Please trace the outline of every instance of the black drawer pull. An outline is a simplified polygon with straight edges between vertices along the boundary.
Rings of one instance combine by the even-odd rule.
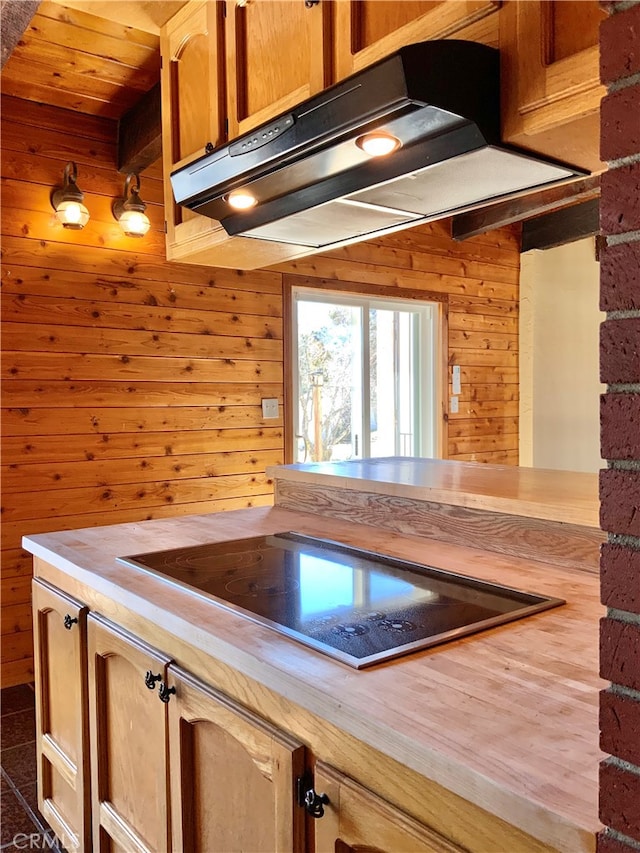
[[[319,794],[312,788],[305,792],[304,799],[304,808],[313,818],[320,818],[324,816],[324,805],[329,803],[329,798],[325,793]]]
[[[67,630],[71,630],[74,623],[78,623],[78,618],[74,617],[72,618],[70,614],[66,614],[63,621],[64,626]]]
[[[154,675],[152,671],[148,670],[145,677],[145,684],[148,689],[153,690],[155,687],[156,682],[163,680],[161,674]]]
[[[163,682],[161,682],[158,693],[160,700],[164,703],[169,703],[171,695],[176,693],[175,687],[169,687]]]

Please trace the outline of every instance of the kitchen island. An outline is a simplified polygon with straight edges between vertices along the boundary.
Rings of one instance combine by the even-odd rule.
[[[66,593],[106,623],[162,652],[173,664],[205,684],[302,745],[317,776],[327,766],[349,781],[342,789],[345,809],[350,785],[355,785],[434,834],[433,850],[466,850],[475,853],[518,853],[522,851],[594,851],[597,820],[597,704],[602,681],[597,677],[597,621],[600,614],[598,580],[594,573],[406,533],[278,506],[203,516],[195,516],[31,536],[23,544],[34,554],[36,583]],[[115,563],[118,556],[290,530],[324,538],[566,600],[566,605],[510,624],[359,671],[141,571]],[[97,802],[99,748],[92,742],[94,835],[120,831],[107,801]],[[316,823],[316,849],[323,849],[322,817]],[[89,705],[106,701],[91,684]],[[313,850],[310,828],[307,839],[292,848]],[[102,661],[100,649],[89,644],[90,673],[93,656]],[[329,822],[335,818],[333,801],[325,807]],[[182,801],[171,791],[171,808],[175,811]],[[92,733],[99,727],[100,713],[93,712]]]

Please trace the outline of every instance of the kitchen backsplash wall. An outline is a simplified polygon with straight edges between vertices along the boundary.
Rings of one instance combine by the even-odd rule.
[[[116,172],[116,123],[4,96],[2,100],[2,374],[3,383],[2,686],[32,679],[32,646],[30,598],[31,558],[19,548],[24,534],[270,504],[273,489],[265,474],[266,467],[284,460],[283,419],[262,420],[260,399],[275,396],[283,404],[283,281],[330,288],[366,288],[383,294],[441,299],[448,314],[448,338],[442,355],[463,368],[459,412],[449,417],[447,450],[452,458],[517,464],[519,239],[517,228],[502,229],[459,244],[449,239],[447,223],[437,223],[287,265],[281,269],[245,273],[165,262],[161,174],[156,167],[142,174],[141,191],[153,228],[141,241],[122,236],[111,212],[112,201],[123,193],[124,177]],[[78,164],[78,181],[92,218],[82,231],[65,231],[54,218],[49,196],[70,159]]]

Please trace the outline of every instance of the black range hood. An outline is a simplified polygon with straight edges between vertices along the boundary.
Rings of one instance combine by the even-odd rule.
[[[573,167],[534,156],[500,143],[500,75],[498,50],[478,43],[455,40],[416,43],[300,104],[297,108],[171,173],[171,182],[177,203],[221,222],[228,234],[307,246],[316,249],[386,233],[546,185],[567,181],[586,172]],[[371,131],[382,131],[400,141],[399,149],[383,157],[369,157],[355,141]],[[234,211],[226,201],[231,191],[246,189],[258,200],[249,210]]]

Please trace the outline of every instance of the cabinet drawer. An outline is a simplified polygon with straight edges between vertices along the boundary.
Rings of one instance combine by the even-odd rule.
[[[316,838],[315,853],[352,853],[357,850],[374,849],[380,853],[465,853],[462,849],[348,777],[326,764],[317,761],[315,771],[315,789],[318,794],[323,794],[329,799],[324,808],[324,815],[316,821]]]

